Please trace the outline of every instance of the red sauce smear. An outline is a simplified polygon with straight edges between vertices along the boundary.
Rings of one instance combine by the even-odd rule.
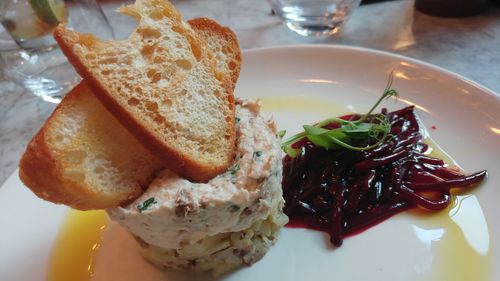
[[[300,154],[294,158],[286,156],[283,161],[283,194],[286,201],[284,211],[290,218],[290,223],[286,226],[307,228],[327,232],[330,236],[330,240],[334,246],[341,246],[345,237],[362,231],[385,220],[398,213],[413,208],[421,208],[432,211],[444,210],[451,201],[450,189],[471,187],[482,181],[488,173],[483,171],[467,176],[448,167],[443,160],[424,155],[429,148],[424,141],[424,132],[411,106],[394,112],[381,111],[390,119],[392,137],[374,149],[363,151],[340,149],[327,149],[316,146],[306,139],[295,144],[294,148],[300,149]],[[360,115],[348,115],[341,117],[346,120],[357,120]],[[359,140],[355,145],[359,146],[371,144],[364,140]],[[332,123],[324,127],[332,129],[340,125],[336,123]]]

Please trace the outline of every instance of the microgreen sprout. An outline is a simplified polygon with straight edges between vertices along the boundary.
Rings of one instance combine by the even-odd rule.
[[[393,76],[391,72],[386,88],[381,96],[368,112],[362,115],[359,119],[351,121],[338,118],[329,118],[314,125],[303,125],[304,131],[290,137],[282,142],[281,146],[284,152],[294,159],[299,153],[299,149],[293,147],[294,144],[306,138],[314,144],[328,149],[341,148],[360,151],[372,149],[376,147],[386,140],[391,130],[390,123],[386,116],[382,114],[376,114],[372,115],[372,113],[381,102],[385,99],[398,96],[397,91],[391,88],[393,81]],[[372,139],[377,142],[366,146],[355,146],[352,144],[353,140],[361,140],[364,139]],[[338,124],[338,128],[331,129],[323,128],[332,123]]]

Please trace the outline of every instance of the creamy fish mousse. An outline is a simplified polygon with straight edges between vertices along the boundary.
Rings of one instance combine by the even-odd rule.
[[[242,99],[236,99],[236,131],[237,137],[234,163],[226,172],[205,183],[193,183],[167,170],[163,171],[151,184],[145,193],[129,205],[108,210],[109,215],[135,236],[139,242],[142,254],[149,260],[160,267],[195,270],[196,271],[213,270],[217,275],[242,265],[249,265],[260,259],[275,241],[278,230],[289,221],[282,211],[284,203],[281,186],[282,172],[282,157],[279,138],[274,120],[261,113],[259,102]]]

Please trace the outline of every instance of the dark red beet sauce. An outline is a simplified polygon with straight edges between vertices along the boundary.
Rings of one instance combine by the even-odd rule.
[[[424,141],[423,131],[413,111],[413,107],[408,107],[403,109],[389,113],[382,111],[390,120],[392,137],[376,148],[366,151],[357,151],[341,149],[327,149],[316,146],[305,139],[295,144],[294,148],[300,149],[300,154],[295,158],[285,157],[283,161],[283,194],[286,201],[284,211],[291,219],[287,226],[308,228],[327,232],[333,245],[340,246],[345,237],[362,231],[398,213],[411,208],[419,207],[434,211],[445,209],[450,202],[450,188],[467,187],[477,184],[485,178],[487,172],[483,171],[469,176],[463,175],[446,167],[444,161],[423,154],[429,149]],[[342,118],[346,120],[356,120],[360,115],[347,115]],[[364,140],[353,144],[357,146],[370,145]],[[324,127],[330,129],[338,127],[338,123],[332,123]]]

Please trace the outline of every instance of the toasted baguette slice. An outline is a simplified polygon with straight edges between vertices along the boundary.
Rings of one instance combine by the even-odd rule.
[[[138,27],[126,41],[103,41],[91,35],[78,33],[67,29],[63,24],[55,29],[54,35],[62,50],[99,99],[135,137],[163,161],[168,168],[193,181],[206,181],[226,170],[232,160],[235,140],[234,115],[234,99],[230,81],[230,73],[221,73],[217,71],[217,63],[214,55],[208,48],[208,43],[183,21],[173,5],[166,0],[137,0],[135,4],[121,8],[121,12],[131,15],[138,20]]]
[[[93,94],[84,80],[66,96],[28,146],[20,162],[20,179],[39,197],[57,203],[61,203],[82,210],[108,208],[120,205],[140,195],[152,176],[163,167],[160,161],[141,145],[103,106]],[[219,26],[216,22],[205,19],[196,19],[188,21],[200,35],[205,37],[215,56],[221,59],[218,63],[218,70],[230,73],[233,89],[240,70],[240,51],[236,36],[231,30]]]
[[[221,73],[226,74],[225,77],[229,76],[230,80],[231,90],[234,91],[239,75],[241,64],[241,54],[239,44],[236,35],[229,28],[221,26],[216,22],[207,18],[196,18],[188,21],[189,25],[200,35],[201,35],[206,39],[209,49],[215,56],[217,63],[217,70]]]
[[[151,179],[155,171],[159,170],[162,165],[160,161],[154,157],[125,129],[118,122],[95,97],[83,81],[67,95],[41,129],[30,142],[20,162],[20,178],[35,194],[42,198],[52,202],[65,204],[78,209],[96,209],[114,206],[140,195]]]

